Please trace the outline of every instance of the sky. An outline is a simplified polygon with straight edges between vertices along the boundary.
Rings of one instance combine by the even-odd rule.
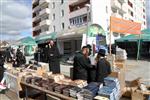
[[[0,36],[2,40],[17,40],[23,37],[28,36],[32,36],[32,0],[0,0],[0,8],[1,6],[0,11],[0,32],[1,36]]]

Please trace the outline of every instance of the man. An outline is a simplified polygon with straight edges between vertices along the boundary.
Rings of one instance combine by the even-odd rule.
[[[16,55],[17,67],[19,67],[24,64],[26,63],[26,59],[22,52],[21,53],[20,49],[17,49]]]
[[[74,66],[73,71],[73,77],[74,81],[76,79],[88,80],[88,69],[92,68],[92,67],[88,61],[87,58],[88,60],[89,50],[87,47],[88,46],[84,46],[82,49],[82,51],[77,53],[76,54],[74,58],[73,68]]]
[[[4,69],[4,65],[5,59],[3,55],[2,51],[0,51],[0,83],[3,77]]]
[[[95,63],[95,59],[94,58],[92,54],[91,56],[92,52],[92,46],[89,44],[87,44],[87,48],[89,49],[89,54],[87,59],[89,64],[91,64],[93,67],[93,68],[87,70],[88,72],[88,83],[96,81],[95,80],[96,74],[95,76],[96,71],[95,66],[97,66],[93,63]],[[94,65],[92,65],[92,64],[93,64]]]
[[[60,60],[59,62],[60,55],[59,51],[57,47],[54,43],[55,42],[51,40],[49,43],[48,55],[49,65],[49,70],[53,72],[54,74],[59,73],[60,73]]]

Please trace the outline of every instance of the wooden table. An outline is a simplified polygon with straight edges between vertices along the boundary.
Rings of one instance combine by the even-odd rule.
[[[49,94],[55,97],[57,97],[61,99],[62,100],[76,100],[76,99],[66,96],[65,95],[56,93],[42,88],[43,87],[40,87],[30,84],[23,82],[20,83],[20,84],[25,87],[26,99],[27,100],[28,100],[28,90],[29,88],[32,89],[30,88],[35,89],[42,92],[46,95]],[[45,99],[47,99],[46,97]]]

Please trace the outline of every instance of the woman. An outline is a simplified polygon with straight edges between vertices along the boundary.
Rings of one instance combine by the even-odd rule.
[[[100,49],[97,56],[96,61],[97,61],[96,74],[96,82],[99,82],[104,83],[104,78],[108,76],[111,72],[111,68],[110,63],[106,60],[105,56],[106,52],[104,49]]]

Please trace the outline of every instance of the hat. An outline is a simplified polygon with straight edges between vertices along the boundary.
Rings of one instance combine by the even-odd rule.
[[[88,50],[92,50],[92,48],[90,44],[87,44],[86,47],[90,49]]]
[[[98,53],[99,55],[104,56],[105,56],[106,52],[104,49],[100,49]]]

